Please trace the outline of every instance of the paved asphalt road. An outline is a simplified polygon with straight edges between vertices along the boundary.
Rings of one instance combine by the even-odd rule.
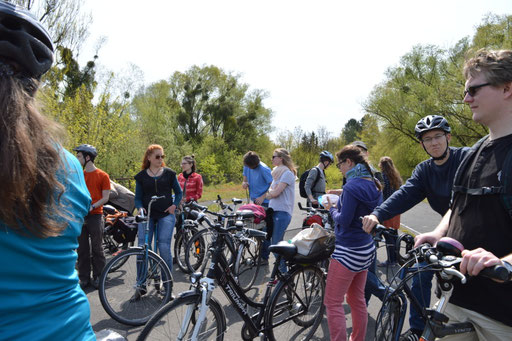
[[[119,323],[114,320],[105,312],[100,303],[97,291],[87,287],[86,291],[91,307],[91,323],[95,332],[105,329],[113,330],[130,340],[135,340],[143,327],[133,327],[124,325]],[[428,204],[422,202],[409,211],[402,215],[402,223],[417,232],[426,232],[432,230],[440,220],[441,217],[431,210]],[[242,320],[229,305],[229,302],[219,288],[214,294],[224,306],[228,323],[228,329],[225,340],[241,340],[240,333],[242,325]],[[368,308],[369,316],[366,340],[373,340],[376,317],[380,308],[380,301],[376,298],[372,296]],[[300,228],[304,215],[304,213],[295,207],[292,220],[284,240],[290,239],[297,232],[297,228]],[[174,284],[174,290],[175,294],[189,289],[188,277],[176,269],[173,270]],[[256,283],[257,287],[248,293],[254,298],[264,294],[265,286],[265,276],[269,275],[268,270],[261,271]],[[329,335],[326,318],[324,316],[324,320],[316,333],[317,340],[329,340]],[[348,305],[344,304],[345,310],[347,314],[347,327],[349,334],[351,330],[351,320],[350,309]],[[380,248],[378,254],[378,258],[381,262],[386,259],[384,248]],[[296,202],[301,202],[305,205],[305,199],[298,197],[298,188],[296,188]],[[404,330],[408,329],[408,323],[407,321]],[[384,278],[384,274],[380,273],[381,277]]]

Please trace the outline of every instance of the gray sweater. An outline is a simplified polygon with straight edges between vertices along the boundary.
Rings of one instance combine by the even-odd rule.
[[[305,190],[308,196],[311,195],[316,199],[321,195],[325,194],[326,185],[326,181],[324,172],[315,166],[309,171],[308,176],[305,182]],[[315,181],[317,178],[318,173],[320,173],[318,180],[315,185]]]

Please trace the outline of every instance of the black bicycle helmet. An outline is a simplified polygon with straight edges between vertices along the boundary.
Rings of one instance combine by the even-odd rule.
[[[418,121],[415,127],[415,135],[419,140],[424,133],[432,130],[439,129],[445,131],[446,133],[450,133],[451,129],[447,121],[443,116],[435,115],[428,115]]]
[[[95,147],[91,145],[87,144],[83,144],[73,149],[76,152],[80,152],[85,155],[89,155],[92,160],[94,160],[97,155],[97,151]]]
[[[53,62],[53,58],[54,48],[50,37],[47,31],[42,25],[29,11],[17,6],[0,0],[0,58],[7,61],[11,60],[21,67],[19,73],[24,76],[38,79],[49,70]]]
[[[365,150],[366,151],[368,151],[368,148],[364,142],[360,141],[354,141],[350,144],[358,147],[359,147]]]
[[[333,153],[329,153],[331,152],[325,150],[320,153],[320,158],[328,159],[331,163],[334,162],[334,158],[332,154]]]

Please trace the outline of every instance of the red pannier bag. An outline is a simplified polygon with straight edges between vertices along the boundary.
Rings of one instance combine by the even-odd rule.
[[[266,219],[266,213],[264,207],[254,204],[247,204],[240,206],[238,209],[238,211],[248,210],[253,212],[254,214],[254,224],[258,224]]]

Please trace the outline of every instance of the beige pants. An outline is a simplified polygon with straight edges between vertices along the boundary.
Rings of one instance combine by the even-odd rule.
[[[508,341],[512,340],[512,327],[506,325],[498,321],[494,320],[479,313],[448,303],[444,314],[448,316],[450,323],[465,322],[470,321],[475,327],[475,332],[454,335],[450,335],[438,340],[447,341]]]

